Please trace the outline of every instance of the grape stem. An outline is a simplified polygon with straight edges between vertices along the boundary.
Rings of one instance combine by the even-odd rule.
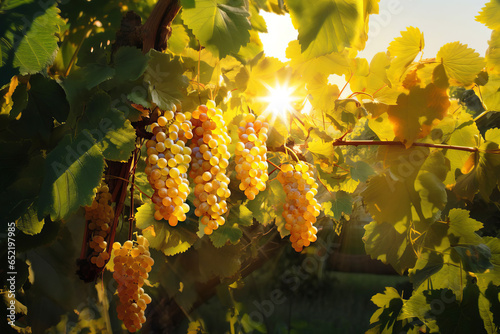
[[[358,146],[362,145],[367,146],[404,146],[403,142],[395,141],[388,141],[366,140],[346,140],[339,138],[332,143],[333,146]],[[450,145],[443,144],[423,143],[413,143],[412,146],[445,149],[457,150],[471,152],[478,152],[496,154],[500,154],[500,149],[492,150],[481,150],[477,147],[473,147]]]

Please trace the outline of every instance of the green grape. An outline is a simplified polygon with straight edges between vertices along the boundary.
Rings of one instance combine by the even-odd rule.
[[[191,156],[192,160],[189,176],[193,179],[195,186],[194,191],[195,199],[193,202],[196,216],[201,217],[201,223],[205,225],[204,230],[205,234],[210,234],[221,225],[225,224],[225,219],[222,215],[227,212],[227,200],[231,193],[228,187],[230,180],[226,175],[226,169],[229,163],[230,154],[227,149],[227,145],[231,142],[225,123],[222,116],[222,111],[216,107],[215,102],[209,100],[206,105],[200,105],[192,114],[193,132],[193,136],[190,147],[192,152]]]
[[[107,251],[107,244],[106,239],[110,232],[112,223],[114,218],[114,211],[111,205],[112,196],[109,192],[108,186],[103,181],[97,189],[96,195],[91,205],[85,207],[85,217],[90,234],[89,246],[91,250],[90,258],[90,262],[100,268],[103,268],[109,259],[109,254]]]
[[[286,164],[282,165],[277,177],[283,187],[286,194],[286,202],[284,205],[284,209],[282,214],[285,220],[285,227],[290,233],[290,240],[294,249],[298,252],[302,251],[303,247],[307,247],[312,242],[317,240],[317,229],[314,225],[317,216],[319,215],[321,207],[315,198],[317,191],[317,185],[313,173],[305,162],[300,161],[296,165]]]
[[[152,200],[155,205],[154,219],[159,220],[166,219],[170,226],[176,226],[179,221],[185,221],[189,207],[185,202],[190,191],[187,171],[191,160],[191,149],[186,146],[187,141],[193,137],[192,129],[192,125],[190,121],[190,114],[185,114],[176,110],[165,111],[158,119],[157,122],[152,124],[153,138],[146,142],[148,156],[146,160],[147,164],[145,171],[149,181],[154,190]]]
[[[154,262],[150,255],[148,240],[142,236],[138,236],[135,243],[129,240],[122,245],[118,242],[113,243],[114,267],[113,277],[118,284],[117,291],[119,302],[117,308],[118,319],[122,320],[128,331],[135,332],[142,328],[142,324],[147,320],[144,314],[147,305],[152,301],[150,296],[144,292],[143,286],[148,277]]]
[[[243,119],[240,123],[238,129],[239,141],[236,146],[235,157],[236,165],[235,169],[237,173],[237,179],[241,181],[239,187],[245,194],[248,199],[253,200],[258,193],[266,189],[266,182],[268,178],[267,148],[266,143],[269,124],[263,116],[256,117],[252,114],[245,114]]]

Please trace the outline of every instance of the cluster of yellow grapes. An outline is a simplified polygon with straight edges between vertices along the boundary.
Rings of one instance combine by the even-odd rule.
[[[142,236],[138,236],[136,244],[129,240],[124,242],[123,246],[118,242],[113,243],[114,267],[113,277],[118,284],[117,292],[120,301],[117,308],[118,319],[122,320],[128,331],[135,332],[143,327],[141,326],[146,320],[144,313],[147,306],[152,300],[150,296],[144,292],[143,286],[145,281],[148,277],[154,262],[150,255],[148,240]]]
[[[259,192],[266,189],[266,182],[268,179],[267,148],[266,143],[269,124],[263,116],[256,117],[252,114],[245,114],[239,125],[238,131],[239,141],[236,145],[235,157],[237,177],[241,182],[239,187],[245,194],[248,199],[253,200]]]
[[[147,166],[145,170],[149,181],[154,190],[152,200],[155,205],[154,219],[159,220],[164,219],[168,221],[171,226],[176,226],[178,222],[186,220],[186,213],[190,210],[189,205],[185,202],[190,191],[188,177],[188,170],[191,159],[192,149],[185,145],[189,139],[193,138],[192,125],[190,121],[191,114],[173,110],[167,110],[158,118],[157,122],[152,124],[153,138],[146,142],[147,150]]]
[[[89,246],[92,250],[90,261],[98,267],[103,268],[110,256],[107,251],[107,244],[106,239],[109,233],[114,216],[114,211],[110,204],[111,202],[112,196],[109,192],[108,186],[103,182],[97,189],[96,195],[91,205],[85,207],[85,218],[87,222],[87,227],[91,234]]]
[[[305,162],[299,161],[296,165],[286,164],[282,165],[277,177],[283,187],[286,194],[286,202],[284,206],[283,216],[286,222],[285,228],[291,232],[290,240],[294,249],[298,252],[302,251],[303,247],[307,247],[312,242],[316,241],[317,228],[313,225],[316,221],[316,217],[319,215],[321,207],[315,198],[318,186],[314,178],[313,173]]]
[[[230,153],[228,151],[227,145],[231,142],[222,114],[222,110],[216,107],[215,101],[208,101],[206,105],[200,105],[196,110],[192,112],[193,136],[190,146],[192,150],[192,163],[189,175],[194,181],[195,185],[194,192],[195,198],[193,202],[196,216],[201,217],[201,223],[205,225],[204,233],[208,235],[214,230],[225,223],[225,219],[222,215],[227,212],[227,204],[226,199],[232,194],[228,188],[230,180],[226,174],[226,169],[229,164]]]

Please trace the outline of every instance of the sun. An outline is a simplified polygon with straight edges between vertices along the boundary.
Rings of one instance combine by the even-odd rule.
[[[286,120],[289,113],[294,110],[293,103],[297,100],[294,96],[295,87],[291,87],[286,84],[280,85],[282,84],[277,83],[275,87],[273,87],[266,85],[268,91],[268,95],[262,98],[262,101],[267,104],[265,112],[273,115],[273,118],[281,118],[282,120]]]

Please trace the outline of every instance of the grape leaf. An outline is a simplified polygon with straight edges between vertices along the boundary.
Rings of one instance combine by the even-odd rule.
[[[190,39],[188,34],[186,30],[182,24],[173,24],[172,27],[172,34],[168,41],[168,50],[177,55],[181,54],[188,45]]]
[[[362,182],[366,182],[369,178],[371,176],[375,174],[375,172],[373,168],[367,163],[363,161],[355,161],[351,166],[350,170],[351,176],[354,180]]]
[[[416,257],[411,245],[406,239],[407,235],[406,231],[400,233],[390,224],[385,222],[379,223],[374,221],[364,226],[365,232],[363,239],[365,246],[366,253],[372,257],[370,258],[381,260],[382,262],[391,264],[396,271],[401,275],[407,268],[411,268],[415,265]]]
[[[462,261],[463,267],[465,271],[476,273],[482,273],[489,269],[493,269],[493,265],[490,262],[491,254],[492,256],[490,249],[484,244],[477,245],[459,246],[452,247],[459,255]]]
[[[500,30],[500,22],[498,18],[500,17],[500,3],[496,0],[492,0],[486,4],[479,13],[476,17],[476,20],[484,24],[489,28],[493,30]]]
[[[200,272],[202,277],[209,278],[214,276],[219,277],[230,277],[236,274],[241,265],[241,261],[240,257],[242,252],[242,245],[228,245],[218,248],[214,247],[210,242],[203,242],[202,247],[199,251]]]
[[[444,209],[447,202],[447,195],[444,183],[443,182],[447,174],[448,170],[444,156],[439,150],[430,154],[422,166],[415,181],[415,189],[419,194],[421,201],[421,210],[425,218],[432,218],[435,214]]]
[[[24,233],[29,235],[33,235],[37,234],[41,232],[44,225],[44,219],[38,219],[36,204],[32,204],[27,210],[16,222],[16,227]]]
[[[392,330],[398,319],[403,306],[403,301],[397,290],[391,287],[386,287],[384,293],[378,293],[371,298],[372,302],[380,308],[375,311],[370,320],[370,323],[375,325],[366,333],[375,333],[375,329],[377,333],[379,333]]]
[[[458,42],[454,42],[443,45],[437,54],[436,61],[441,62],[444,66],[447,76],[456,83],[466,86],[473,84],[477,74],[482,70],[485,64],[484,59],[472,49],[466,47],[468,46]]]
[[[490,39],[488,42],[489,47],[486,53],[486,63],[488,70],[489,74],[493,68],[497,73],[500,71],[500,30],[493,30]]]
[[[435,84],[431,83],[424,88],[416,87],[411,88],[409,94],[401,93],[397,100],[397,105],[389,107],[388,111],[389,119],[393,126],[394,132],[396,136],[408,149],[416,139],[424,137],[430,132],[432,124],[435,119],[441,120],[445,116],[450,105],[449,98],[446,89],[438,88]]]
[[[4,13],[2,13],[2,19],[0,25],[0,29],[3,33],[0,42],[0,87],[9,82],[11,77],[18,74],[34,74],[46,68],[53,60],[57,49],[58,49],[56,33],[60,32],[61,27],[66,24],[59,16],[56,4],[41,6],[35,1],[19,6],[8,6]]]
[[[98,186],[100,182],[104,168],[104,158],[90,132],[83,130],[77,137],[73,139],[68,135],[48,154],[45,163],[44,179],[39,197],[38,208],[38,217],[42,218],[48,213],[53,221],[66,218],[81,206],[91,205],[94,195],[94,188]]]
[[[238,226],[235,222],[231,227],[229,223],[233,221],[228,219],[228,220],[225,224],[221,226],[210,235],[210,239],[215,247],[219,248],[225,245],[229,240],[233,244],[237,243],[243,234],[242,230]]]
[[[404,234],[407,228],[411,218],[411,200],[409,192],[404,182],[394,180],[389,174],[381,174],[371,178],[366,189],[362,193],[363,200],[367,207],[369,212],[377,223],[387,223],[395,227],[398,233]],[[385,196],[379,196],[382,192]]]
[[[129,120],[125,119],[123,113],[115,109],[111,109],[111,97],[102,91],[94,94],[89,100],[85,111],[77,124],[77,130],[81,132],[84,128],[94,137],[97,145],[106,159],[117,161],[127,161],[135,147],[135,142],[136,138],[135,131]]]
[[[116,78],[119,80],[128,80],[133,81],[139,78],[143,74],[147,67],[148,63],[148,58],[138,48],[124,46],[119,48],[117,52],[114,55],[114,67],[116,71]]]
[[[151,247],[162,251],[165,255],[170,256],[187,251],[197,239],[195,223],[179,222],[179,225],[175,227],[171,227],[166,220],[157,221],[154,217],[154,213],[155,211],[153,203],[145,203],[137,209],[136,220],[136,227],[142,230],[144,235],[150,243]]]
[[[3,226],[6,227],[7,223],[18,219],[25,213],[35,200],[39,193],[43,178],[43,169],[39,167],[44,164],[44,160],[41,154],[33,156],[25,165],[24,158],[28,158],[25,153],[28,148],[24,143],[9,143],[7,146],[4,142],[3,145],[20,153],[22,156],[10,155],[7,150],[2,150],[2,156],[5,161],[1,164],[6,174],[13,183],[3,185],[4,191],[0,192],[0,202],[4,204],[0,206],[0,217],[4,223]],[[10,168],[6,168],[10,163],[16,166],[20,173],[9,171]]]
[[[238,205],[240,206],[235,206],[231,207],[227,220],[229,222],[235,222],[240,226],[251,226],[253,223],[253,215],[251,211],[244,205]]]
[[[332,52],[340,52],[346,47],[353,47],[362,49],[366,40],[365,25],[368,19],[368,15],[374,13],[378,13],[378,6],[374,6],[374,3],[365,1],[335,0],[320,0],[315,2],[313,6],[300,0],[286,0],[285,2],[289,10],[293,25],[299,32],[299,40],[302,52],[307,58],[312,58],[328,54]]]
[[[245,45],[249,42],[251,25],[248,19],[249,14],[240,0],[231,1],[217,0],[199,0],[193,1],[185,0],[181,0],[183,10],[181,15],[184,22],[192,31],[201,44],[221,59],[232,52],[237,53],[241,46]]]
[[[490,261],[493,267],[489,270],[483,273],[476,274],[477,278],[477,283],[482,291],[486,291],[491,284],[498,286],[500,285],[500,238],[494,237],[483,237],[482,242],[490,249],[491,255]]]
[[[182,98],[182,92],[188,85],[187,77],[182,74],[184,71],[181,65],[177,59],[172,57],[171,55],[151,50],[149,53],[150,59],[143,79],[149,84],[149,91],[151,95],[152,102],[158,105],[162,110],[171,110],[176,103],[180,103],[180,99]]]
[[[425,44],[423,34],[418,28],[412,27],[408,27],[406,30],[401,32],[401,36],[394,39],[390,44],[388,48],[391,57],[396,57],[391,61],[390,76],[398,82],[408,66],[412,63],[415,58],[423,49]]]
[[[347,193],[343,191],[335,192],[335,199],[328,201],[323,202],[321,205],[323,210],[326,215],[338,220],[341,218],[343,213],[349,215],[352,213],[352,207],[353,201],[351,196]]]
[[[23,129],[23,132],[34,134],[38,134],[47,142],[54,127],[54,119],[61,123],[67,120],[69,109],[69,104],[66,98],[66,94],[60,85],[54,80],[48,79],[39,74],[30,77],[30,88],[28,91],[28,103],[22,113],[18,126]]]
[[[283,208],[283,200],[285,196],[283,188],[277,179],[275,181],[267,184],[266,190],[259,192],[255,199],[247,203],[247,207],[252,213],[254,218],[261,224],[265,226],[271,223],[276,219],[281,221],[281,215]]]

